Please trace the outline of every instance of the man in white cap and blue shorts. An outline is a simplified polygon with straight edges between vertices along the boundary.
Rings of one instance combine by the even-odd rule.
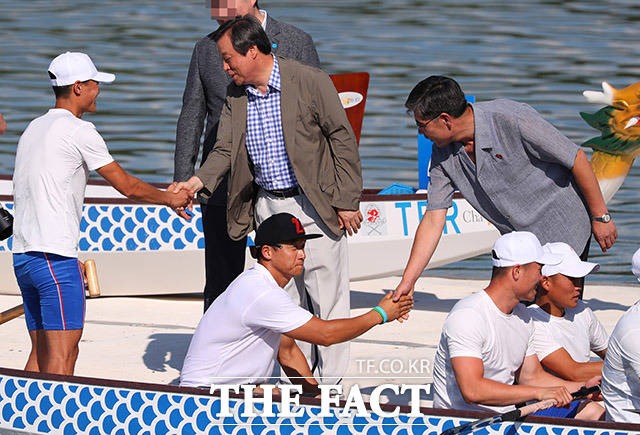
[[[536,236],[529,232],[513,232],[501,236],[496,242],[492,251],[493,269],[491,281],[485,289],[462,299],[455,305],[445,321],[435,359],[433,377],[434,407],[439,408],[494,411],[502,413],[514,409],[515,404],[535,400],[553,399],[559,407],[572,402],[570,392],[578,390],[584,383],[564,381],[544,371],[532,347],[534,327],[530,314],[520,302],[534,300],[535,289],[541,278],[541,267],[546,264],[556,264],[561,260],[556,256],[544,252]],[[590,380],[587,384],[595,384],[596,380]]]
[[[624,314],[618,322],[610,338],[602,372],[602,391],[606,412],[606,419],[610,421],[632,423],[640,423],[640,301],[638,301]],[[638,249],[632,257],[632,272],[640,282],[640,249]]]
[[[160,191],[125,172],[111,156],[104,141],[92,123],[80,119],[85,112],[96,112],[96,99],[99,93],[99,82],[113,82],[115,75],[98,71],[87,54],[66,52],[52,60],[48,72],[56,98],[56,107],[31,122],[19,140],[13,174],[15,213],[13,246],[15,274],[23,296],[26,320],[32,344],[32,349],[25,370],[73,375],[85,315],[84,282],[82,265],[77,259],[79,232],[85,189],[89,172],[95,170],[124,195],[135,200],[179,207],[188,204],[188,195]]]

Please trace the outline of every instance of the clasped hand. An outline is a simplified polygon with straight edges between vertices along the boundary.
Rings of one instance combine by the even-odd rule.
[[[202,189],[204,185],[198,177],[194,176],[192,178],[184,182],[175,182],[168,187],[167,192],[174,194],[183,194],[186,192],[188,196],[188,201],[185,205],[179,204],[171,204],[171,208],[181,217],[187,220],[191,220],[191,215],[186,210],[192,211],[193,207],[193,198],[198,191]]]

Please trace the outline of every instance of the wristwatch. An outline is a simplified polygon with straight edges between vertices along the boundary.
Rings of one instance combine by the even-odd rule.
[[[606,213],[599,217],[592,217],[591,220],[594,221],[605,223],[607,223],[611,221],[611,215],[608,213]]]

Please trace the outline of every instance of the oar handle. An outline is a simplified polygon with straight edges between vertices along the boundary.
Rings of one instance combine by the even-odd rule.
[[[553,399],[547,399],[495,416],[467,423],[460,426],[451,428],[443,432],[442,435],[453,435],[465,432],[469,432],[480,428],[504,421],[512,421],[555,405],[556,401]],[[599,391],[599,386],[594,386],[589,388],[583,387],[571,394],[573,398],[582,398]]]
[[[0,314],[0,325],[5,323],[20,316],[24,314],[24,306],[25,305],[21,304],[17,306],[16,306],[1,313]]]
[[[502,416],[502,421],[514,420],[554,406],[556,402],[553,398],[530,404],[504,414]],[[588,388],[583,386],[578,390],[572,393],[571,396],[575,399],[582,398],[599,391],[599,386],[595,386]]]

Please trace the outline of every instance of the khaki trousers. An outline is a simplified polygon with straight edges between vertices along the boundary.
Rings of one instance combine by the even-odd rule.
[[[346,235],[338,237],[332,234],[325,225],[310,202],[304,194],[289,198],[278,198],[260,189],[257,198],[255,208],[255,218],[258,225],[271,215],[283,212],[290,213],[301,221],[307,234],[323,234],[322,238],[307,240],[305,247],[306,258],[303,273],[299,276],[294,278],[285,288],[294,301],[320,318],[326,320],[350,317],[349,273]],[[310,367],[320,384],[334,384],[339,382],[346,372],[349,362],[349,343],[335,344],[329,347],[312,345],[305,342],[297,341],[298,345],[307,358]]]

